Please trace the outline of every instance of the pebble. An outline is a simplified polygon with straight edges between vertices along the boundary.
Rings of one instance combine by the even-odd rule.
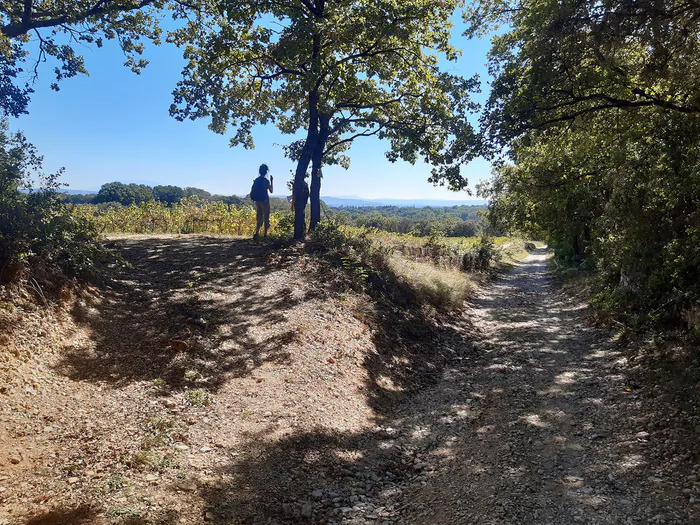
[[[302,507],[301,512],[301,516],[305,518],[310,518],[312,515],[312,505],[309,503],[305,503]]]
[[[74,484],[78,482],[79,480],[79,478],[77,477],[71,477],[66,481],[70,484]]]
[[[174,445],[174,448],[179,451],[186,451],[190,450],[190,447],[184,444],[180,443]]]
[[[214,521],[215,517],[212,511],[206,511],[204,517],[205,521]]]
[[[11,464],[19,464],[21,461],[21,457],[19,456],[11,456],[9,459],[9,460]]]
[[[189,480],[184,480],[176,483],[176,487],[180,489],[181,490],[190,492],[196,490],[197,486],[193,481]]]

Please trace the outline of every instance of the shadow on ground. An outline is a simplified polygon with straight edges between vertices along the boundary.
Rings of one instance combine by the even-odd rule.
[[[467,334],[475,332],[468,319],[447,316],[428,330],[417,312],[392,308],[378,300],[376,351],[364,361],[370,376],[365,392],[376,414],[376,426],[362,433],[341,434],[322,429],[293,434],[279,441],[269,442],[264,435],[252,436],[243,452],[219,469],[218,475],[229,482],[201,492],[219,523],[366,523],[385,520],[401,524],[624,523],[639,516],[640,505],[688,524],[688,510],[678,508],[674,496],[657,490],[640,491],[640,477],[649,467],[643,444],[635,437],[643,417],[636,397],[625,390],[625,377],[613,367],[619,355],[605,333],[587,326],[584,306],[553,294],[545,255],[535,251],[536,258],[505,275],[473,302],[482,333],[473,346]]]
[[[281,285],[270,281],[284,268],[284,261],[271,259],[271,246],[240,239],[197,237],[126,239],[115,243],[122,255],[132,265],[101,287],[99,296],[75,306],[73,316],[90,328],[92,340],[64,349],[65,357],[58,367],[61,372],[74,379],[124,384],[132,381],[159,380],[165,390],[183,387],[185,369],[200,369],[208,378],[207,388],[216,390],[226,378],[246,376],[265,362],[284,363],[288,357],[285,346],[294,337],[293,333],[276,333],[267,329],[284,318],[286,310],[295,304],[289,283]]]
[[[639,492],[639,478],[649,461],[634,443],[642,416],[637,399],[625,392],[625,377],[613,367],[618,355],[603,333],[586,326],[583,306],[553,295],[544,253],[535,252],[536,260],[517,266],[476,298],[469,315],[426,316],[421,308],[399,307],[381,293],[374,293],[375,349],[363,361],[369,377],[363,391],[375,414],[374,426],[360,433],[342,433],[323,428],[295,432],[274,441],[265,433],[247,436],[213,473],[218,483],[200,485],[200,494],[215,523],[362,523],[386,519],[396,523],[621,523],[638,512],[641,496],[646,506],[668,513],[674,501],[660,492]],[[96,352],[74,348],[60,367],[73,378],[117,383],[160,378],[171,388],[180,388],[185,368],[193,365],[171,349],[170,341],[189,334],[201,354],[190,358],[213,365],[212,389],[232,377],[243,377],[264,362],[285,363],[290,334],[267,336],[269,325],[279,322],[298,299],[288,287],[293,277],[287,272],[282,283],[273,280],[285,271],[285,262],[270,264],[270,250],[247,241],[203,238],[126,240],[119,243],[132,268],[103,291],[104,300],[74,313],[92,328]],[[677,510],[680,520],[688,517],[685,510]],[[617,449],[624,439],[633,444]]]

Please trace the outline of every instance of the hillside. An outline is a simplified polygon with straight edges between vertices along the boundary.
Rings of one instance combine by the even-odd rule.
[[[72,308],[39,309],[26,302],[16,310],[2,309],[4,402],[0,407],[0,445],[5,455],[0,483],[0,522],[16,524],[337,523],[503,523],[506,514],[521,523],[623,523],[631,518],[689,524],[699,518],[697,450],[692,448],[696,415],[674,410],[675,398],[663,394],[663,384],[646,385],[611,335],[586,323],[586,305],[554,290],[542,250],[473,296],[468,305],[451,313],[420,305],[400,281],[393,284],[378,274],[357,282],[353,267],[334,264],[332,258],[222,237],[130,236],[113,241],[131,267],[67,302]]]

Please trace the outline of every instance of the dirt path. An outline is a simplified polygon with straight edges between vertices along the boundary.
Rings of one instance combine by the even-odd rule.
[[[128,238],[118,244],[131,267],[75,306],[70,320],[49,331],[38,321],[36,330],[15,335],[32,358],[0,400],[0,525],[96,525],[283,524],[370,525],[700,523],[700,465],[693,466],[672,411],[648,398],[627,375],[630,367],[609,335],[586,324],[586,306],[553,289],[544,252],[538,252],[482,290],[462,316],[426,318],[418,310],[396,308],[380,297],[351,292],[340,273],[303,254],[285,256],[244,239],[172,237]],[[51,345],[52,351],[37,352],[38,340]]]
[[[586,324],[586,306],[557,293],[552,287],[544,250],[540,250],[480,293],[474,301],[472,312],[480,335],[479,356],[448,374],[448,395],[442,385],[426,395],[420,410],[428,406],[466,406],[442,469],[407,494],[398,522],[422,524],[556,524],[699,523],[697,477],[699,464],[692,473],[687,461],[690,455],[673,441],[673,429],[660,430],[652,424],[649,403],[630,383],[624,372],[627,364],[608,334]]]

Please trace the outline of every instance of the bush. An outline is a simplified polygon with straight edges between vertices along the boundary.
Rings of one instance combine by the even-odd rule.
[[[491,237],[483,234],[479,239],[479,243],[469,249],[463,254],[462,261],[462,266],[463,270],[468,272],[481,271],[485,271],[489,269],[493,262],[498,262],[499,258],[499,254]]]
[[[45,176],[41,171],[42,159],[21,133],[8,134],[7,124],[3,123],[0,129],[0,282],[12,281],[21,273],[30,274],[36,272],[84,277],[95,272],[97,263],[110,253],[100,245],[97,229],[89,220],[73,216],[56,191],[59,186],[57,179],[61,173]],[[37,191],[28,189],[32,182],[32,175],[36,176],[43,189]]]

